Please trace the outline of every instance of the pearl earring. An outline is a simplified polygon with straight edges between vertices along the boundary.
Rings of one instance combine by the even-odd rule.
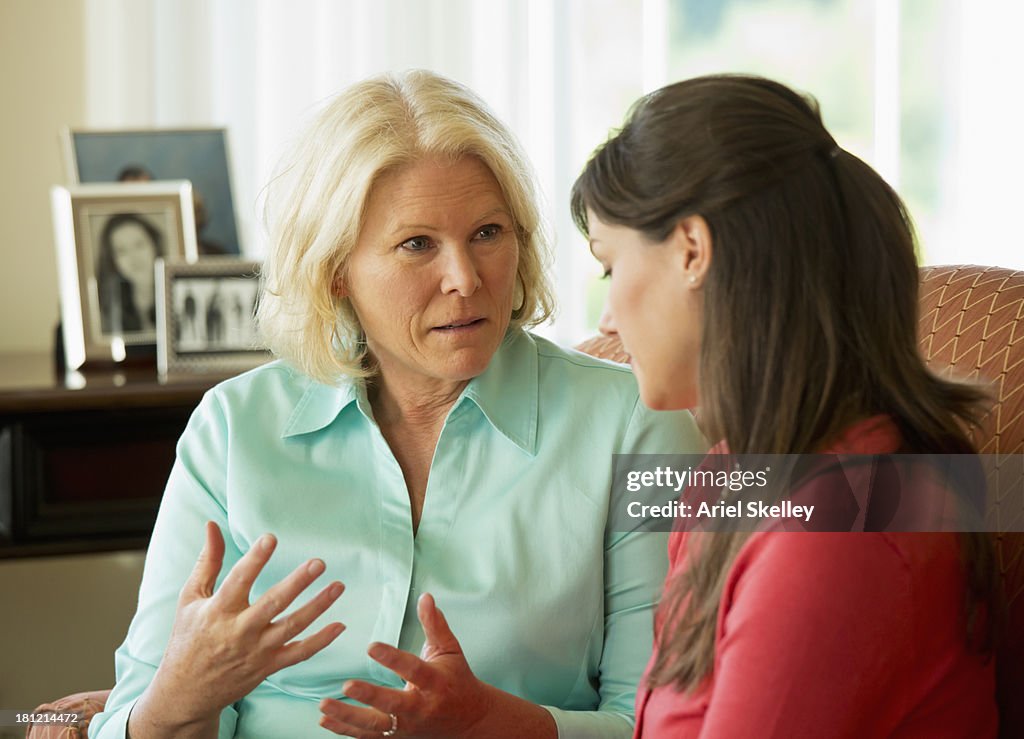
[[[690,275],[688,279],[689,283],[691,284],[695,284],[697,280],[696,276],[694,275]]]

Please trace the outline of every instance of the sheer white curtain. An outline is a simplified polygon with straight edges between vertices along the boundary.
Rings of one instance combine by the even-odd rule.
[[[537,170],[548,216],[559,233],[571,230],[567,200],[573,175],[565,143],[568,120],[566,47],[568,2],[562,0],[156,0],[87,0],[88,125],[95,127],[125,127],[218,125],[228,127],[233,181],[243,244],[246,253],[259,257],[265,249],[256,201],[287,141],[319,102],[352,82],[383,71],[425,67],[455,78],[477,91],[521,139]],[[580,281],[572,276],[575,261],[589,257],[562,253],[555,256],[560,307],[558,335],[572,341],[580,336],[583,320]]]
[[[86,0],[88,123],[95,127],[221,125],[228,127],[237,210],[246,253],[259,257],[264,249],[254,204],[287,140],[318,102],[352,82],[381,71],[423,66],[460,80],[479,92],[520,137],[536,168],[557,238],[555,269],[560,315],[548,334],[570,343],[593,331],[605,284],[593,281],[598,270],[568,218],[568,189],[590,151],[620,122],[629,104],[644,91],[692,74],[742,69],[771,75],[814,93],[833,107],[865,112],[867,122],[857,141],[839,140],[865,157],[915,205],[926,262],[968,262],[1024,268],[1024,244],[1014,217],[1024,201],[1024,151],[1017,134],[1024,112],[1019,73],[1024,67],[1024,47],[1015,36],[1024,22],[1024,4],[997,0],[879,0],[870,4],[843,0],[810,0],[771,4],[715,0],[728,21],[722,34],[681,35],[678,30],[713,7],[693,0]],[[863,30],[844,53],[872,69],[862,86],[838,49],[821,47],[819,35],[847,39],[850,25]],[[799,61],[794,74],[780,74],[777,46]],[[936,142],[924,149],[917,145],[923,120]],[[801,74],[821,67],[829,74]],[[919,99],[934,98],[924,110]]]
[[[1024,234],[1018,217],[1024,206],[1024,144],[1021,133],[1024,128],[1024,47],[1019,34],[1024,25],[1024,3],[1001,0],[957,0],[950,21],[957,29],[959,62],[951,75],[956,93],[954,140],[942,179],[945,198],[950,207],[947,233],[937,246],[934,261],[993,264],[1024,270]]]

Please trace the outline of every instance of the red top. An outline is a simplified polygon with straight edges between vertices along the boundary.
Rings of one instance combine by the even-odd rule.
[[[997,730],[993,665],[969,649],[964,615],[965,582],[957,534],[760,532],[751,535],[737,556],[725,582],[718,614],[713,672],[693,694],[677,692],[672,686],[648,690],[646,674],[637,693],[635,738],[668,737],[816,737],[995,737]],[[853,425],[828,451],[840,454],[884,454],[898,451],[901,436],[887,417],[876,417]],[[685,566],[687,533],[673,533],[669,542],[670,578]]]

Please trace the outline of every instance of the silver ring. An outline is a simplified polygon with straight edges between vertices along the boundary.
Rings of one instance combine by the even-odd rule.
[[[382,732],[382,736],[387,737],[392,737],[396,735],[398,731],[398,719],[396,715],[392,713],[388,713],[391,720],[391,727],[387,730]]]

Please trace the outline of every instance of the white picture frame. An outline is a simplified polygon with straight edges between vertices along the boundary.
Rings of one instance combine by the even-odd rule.
[[[187,181],[57,186],[50,191],[57,260],[65,361],[68,369],[77,370],[88,364],[103,365],[120,362],[132,356],[155,358],[156,332],[156,259],[166,257],[189,262],[198,258],[191,183]]]

